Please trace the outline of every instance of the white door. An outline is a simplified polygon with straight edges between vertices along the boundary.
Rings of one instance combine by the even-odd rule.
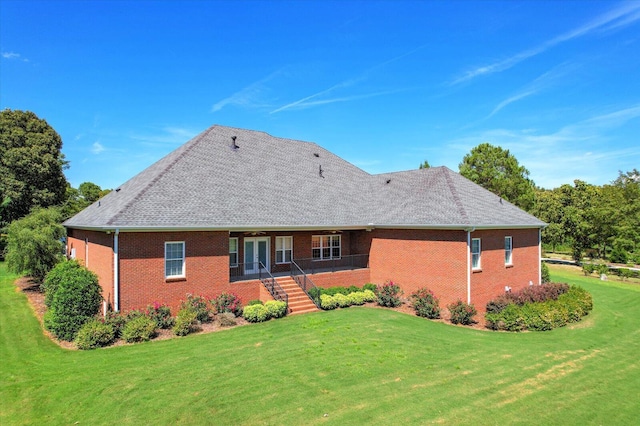
[[[254,238],[244,238],[244,252],[245,274],[258,274],[261,262],[269,271],[269,237],[258,237]]]

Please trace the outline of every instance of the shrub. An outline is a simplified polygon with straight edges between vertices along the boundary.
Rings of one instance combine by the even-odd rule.
[[[549,300],[556,300],[560,295],[565,293],[569,290],[569,286],[564,283],[548,283],[538,286],[530,286],[514,292],[508,292],[503,294],[488,302],[486,306],[487,313],[497,313],[502,311],[505,307],[511,303],[522,306],[527,303],[543,302]]]
[[[236,316],[240,316],[242,313],[242,306],[240,298],[236,294],[232,293],[222,293],[217,297],[211,300],[211,304],[215,312],[219,314],[227,312],[233,313]]]
[[[363,291],[364,299],[365,303],[377,301],[377,297],[374,291],[370,289],[366,289]]]
[[[597,264],[595,268],[595,269],[598,273],[600,275],[609,273],[609,268],[606,264],[602,263],[603,264]]]
[[[582,270],[585,276],[591,275],[596,269],[596,265],[592,263],[583,263],[582,266]]]
[[[635,276],[635,274],[633,270],[626,268],[621,268],[618,270],[620,276],[623,281],[626,279],[631,278]]]
[[[69,279],[71,277],[82,273],[82,266],[75,260],[61,262],[47,274],[40,288],[45,292],[45,297],[44,301],[46,306],[49,308],[53,300],[54,295],[62,282]]]
[[[218,314],[217,319],[218,317],[221,326],[226,327],[237,325],[236,317],[233,313],[229,312],[223,312],[225,313]]]
[[[114,331],[115,338],[121,337],[122,331],[126,322],[126,318],[120,313],[111,311],[107,311],[106,315],[102,321],[106,324],[110,325]]]
[[[160,304],[156,302],[152,305],[148,305],[145,314],[156,322],[157,328],[164,329],[168,329],[173,326],[174,320],[171,316],[170,307],[164,304]]]
[[[101,289],[99,285],[97,275],[83,267],[70,265],[64,261],[54,268],[56,276],[60,278],[53,293],[44,323],[45,328],[50,331],[61,340],[73,341],[78,331],[84,323],[93,318],[99,311],[102,302]]]
[[[180,336],[184,336],[192,332],[197,330],[199,327],[198,319],[198,315],[197,311],[190,307],[186,307],[181,309],[178,313],[175,319],[174,325],[172,329],[175,335]]]
[[[280,318],[285,316],[287,312],[287,306],[286,302],[282,301],[277,301],[273,300],[265,302],[264,307],[267,309],[269,318]]]
[[[421,288],[412,294],[411,297],[413,301],[413,306],[418,316],[434,319],[440,318],[440,310],[439,301],[432,292],[426,288]]]
[[[325,288],[321,289],[322,294],[326,294],[332,296],[336,295],[337,294],[348,295],[350,292],[348,288],[339,286],[335,286],[333,287]]]
[[[320,297],[320,305],[323,310],[332,310],[338,307],[337,301],[333,298],[335,297],[326,294],[322,294]]]
[[[403,293],[399,286],[391,281],[387,281],[383,286],[377,286],[377,292],[376,290],[379,305],[387,307],[397,307],[401,305],[401,301],[399,296]]]
[[[261,304],[257,304],[253,305],[246,306],[243,310],[243,317],[248,321],[253,323],[266,321],[269,317],[269,313],[267,308]]]
[[[338,307],[342,308],[349,307],[350,305],[349,297],[341,293],[338,293],[333,296],[333,298]]]
[[[550,272],[547,264],[543,262],[541,264],[541,281],[544,285],[544,283],[549,283],[550,281]]]
[[[264,303],[261,300],[257,299],[252,299],[254,300],[250,300],[247,304],[247,306],[257,305],[261,305]]]
[[[317,287],[313,287],[308,290],[308,294],[311,299],[316,303],[316,305],[320,303],[320,297],[322,293],[321,289]]]
[[[187,300],[181,302],[180,310],[187,309],[191,309],[196,312],[197,320],[201,322],[206,323],[211,321],[211,311],[207,302],[204,297],[188,294],[187,296]]]
[[[122,333],[122,337],[127,343],[147,341],[156,336],[156,322],[149,317],[143,315],[134,318],[128,321],[123,328]]]
[[[476,322],[473,317],[478,313],[475,308],[472,304],[468,304],[459,300],[454,303],[447,306],[450,312],[451,317],[450,319],[453,324],[469,325]]]
[[[76,345],[79,349],[86,350],[110,345],[115,339],[115,331],[111,325],[97,319],[92,319],[83,324],[83,325],[78,332],[75,341]]]
[[[351,292],[347,297],[350,305],[363,305],[365,302],[365,293],[361,291]]]
[[[364,291],[369,290],[375,293],[375,292],[377,288],[376,284],[370,283],[365,283],[362,289]]]

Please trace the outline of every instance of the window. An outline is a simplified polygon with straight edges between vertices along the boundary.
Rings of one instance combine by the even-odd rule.
[[[325,236],[312,236],[312,255],[314,260],[318,260],[337,259],[341,257],[341,235],[329,235]]]
[[[481,251],[481,239],[477,238],[473,238],[472,241],[471,254],[472,252],[472,269],[480,269],[481,265],[480,261]]]
[[[510,236],[506,236],[505,239],[505,265],[512,265],[512,237]]]
[[[276,237],[276,263],[290,263],[292,259],[293,246],[292,243],[292,236],[287,236],[285,237]]]
[[[231,267],[237,267],[238,263],[238,238],[230,238],[229,243],[229,262]]]
[[[181,277],[185,276],[185,242],[165,242],[165,278]]]

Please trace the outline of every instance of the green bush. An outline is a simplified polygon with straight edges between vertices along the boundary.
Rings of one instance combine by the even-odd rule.
[[[198,318],[198,314],[196,310],[190,307],[186,307],[181,309],[176,316],[172,330],[176,336],[184,336],[188,334],[197,330],[199,326]]]
[[[485,316],[486,326],[491,329],[496,330],[502,330],[515,332],[525,330],[526,328],[526,323],[519,306],[514,303],[511,303],[499,312],[487,313]]]
[[[264,306],[268,312],[269,318],[280,318],[285,316],[287,312],[287,306],[286,302],[282,301],[277,301],[273,300],[265,302]]]
[[[172,327],[174,323],[174,318],[172,318],[169,306],[163,304],[155,303],[152,305],[148,305],[145,314],[156,322],[157,328],[164,329],[168,329]]]
[[[211,304],[215,312],[219,314],[226,312],[230,312],[239,317],[242,313],[242,304],[240,298],[236,294],[232,293],[223,293],[211,300]]]
[[[76,260],[62,261],[54,267],[46,276],[41,286],[42,291],[44,291],[45,295],[44,303],[47,307],[51,307],[54,295],[62,282],[78,275],[82,274],[82,267]]]
[[[61,262],[53,270],[57,283],[50,300],[50,305],[44,320],[44,327],[61,340],[73,341],[77,333],[84,323],[93,318],[99,311],[102,301],[101,288],[98,283],[98,278],[94,273],[74,262]],[[69,265],[69,263],[74,263],[78,266]]]
[[[583,263],[582,266],[582,270],[585,276],[588,276],[592,274],[596,269],[596,265],[592,263]]]
[[[122,337],[127,343],[147,341],[156,336],[156,322],[148,316],[138,316],[128,321],[123,328],[122,333]]]
[[[126,322],[126,317],[120,313],[111,311],[107,311],[107,313],[104,319],[104,323],[111,325],[114,330],[115,338],[120,338],[122,331]]]
[[[322,294],[320,297],[320,305],[323,310],[332,310],[338,307],[337,301],[335,300],[333,296]]]
[[[544,283],[549,283],[550,281],[550,272],[547,264],[543,262],[541,264],[541,281],[544,285]]]
[[[247,306],[256,305],[263,305],[263,302],[261,300],[257,299],[252,299],[254,300],[250,300],[247,304]]]
[[[365,303],[373,302],[377,300],[377,296],[373,290],[369,289],[365,289],[363,292],[364,298]]]
[[[236,316],[231,312],[224,312],[222,313],[217,315],[217,317],[219,321],[221,326],[226,327],[233,326],[237,325]]]
[[[377,286],[376,292],[378,300],[378,305],[386,307],[399,307],[402,303],[400,299],[402,292],[401,288],[396,284],[391,281],[387,281],[383,286]]]
[[[376,284],[370,283],[365,283],[362,289],[364,291],[369,290],[375,293],[375,292],[377,288]]]
[[[313,287],[308,290],[308,294],[309,296],[314,302],[317,306],[320,302],[320,297],[322,293],[322,289],[321,289],[317,287]]]
[[[188,294],[187,296],[187,300],[181,302],[180,310],[187,309],[191,309],[196,312],[197,320],[203,323],[211,322],[211,315],[212,313],[206,300],[205,297]]]
[[[334,301],[336,302],[337,306],[341,308],[345,308],[350,306],[350,302],[348,296],[342,293],[336,293],[333,297]]]
[[[366,297],[364,292],[362,291],[357,291],[349,294],[347,297],[350,305],[362,305],[366,303],[365,300]]]
[[[79,349],[86,350],[110,345],[115,340],[116,336],[114,328],[108,323],[96,319],[92,319],[83,324],[83,325],[78,332],[75,341],[76,345]]]
[[[458,300],[458,301],[454,303],[447,306],[450,312],[450,321],[454,324],[471,325],[469,324],[475,323],[474,317],[477,313],[477,312],[474,306]]]
[[[606,264],[602,263],[603,264],[597,264],[595,267],[595,269],[599,275],[606,274],[610,273],[609,272],[609,268]]]
[[[412,294],[411,296],[413,303],[414,310],[416,311],[416,315],[432,319],[440,318],[440,310],[439,301],[432,292],[426,288],[421,288]]]
[[[626,279],[633,278],[636,274],[633,270],[626,268],[621,268],[617,271],[619,271],[619,275],[623,281]]]
[[[243,312],[243,316],[247,321],[255,323],[260,322],[266,321],[269,317],[269,311],[264,305],[260,304],[251,305],[244,307]]]

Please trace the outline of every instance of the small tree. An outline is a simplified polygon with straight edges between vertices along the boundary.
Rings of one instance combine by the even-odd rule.
[[[58,264],[51,272],[56,278],[56,286],[50,285],[50,280],[45,286],[48,298],[50,302],[49,308],[44,317],[45,328],[55,334],[60,340],[73,341],[83,324],[95,316],[99,311],[102,300],[102,290],[98,283],[98,278],[94,273],[81,266],[75,261],[66,261]]]
[[[60,224],[61,216],[59,209],[51,208],[36,210],[22,219],[16,220],[9,225],[7,231],[7,239],[6,258],[8,269],[16,273],[29,275],[40,283],[49,271],[63,258],[63,245],[62,240],[65,235],[64,227]]]

